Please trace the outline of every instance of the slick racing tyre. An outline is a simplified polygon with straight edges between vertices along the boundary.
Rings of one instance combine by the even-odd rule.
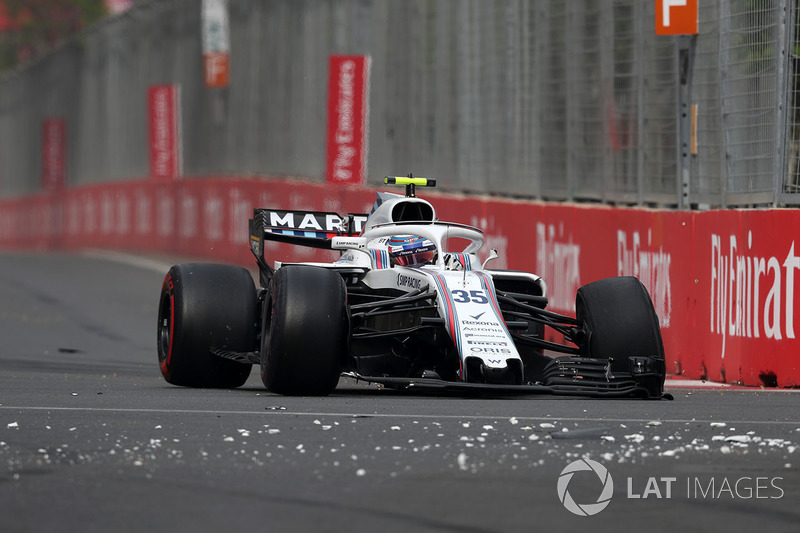
[[[342,367],[348,342],[349,328],[346,305],[346,290],[343,279],[338,273],[320,267],[295,265],[280,268],[273,277],[265,310],[260,357],[262,381],[269,391],[285,395],[325,396],[331,393],[336,387]]]
[[[181,264],[172,267],[166,276],[162,287],[158,318],[158,353],[160,369],[165,380],[171,384],[190,387],[232,388],[241,386],[248,378],[252,365],[223,358],[211,353],[212,348],[234,352],[254,351],[257,340],[257,295],[252,278],[247,270],[234,266],[210,264]]]
[[[611,370],[615,372],[630,372],[629,357],[648,357],[664,361],[664,351],[658,318],[647,290],[636,277],[618,277],[600,280],[586,285],[577,290],[576,301],[576,311],[578,322],[582,324],[588,336],[581,345],[581,355],[585,357],[602,358],[612,358]]]

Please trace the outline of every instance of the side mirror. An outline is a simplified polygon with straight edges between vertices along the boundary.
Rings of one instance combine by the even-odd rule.
[[[481,268],[485,269],[487,264],[491,261],[498,258],[499,256],[496,249],[491,249],[489,255],[484,261]]]

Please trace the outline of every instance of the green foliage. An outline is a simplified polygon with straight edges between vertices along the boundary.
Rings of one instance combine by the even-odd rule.
[[[82,29],[98,21],[106,15],[104,0],[0,0],[4,3],[9,19],[13,21],[12,28],[0,37],[0,70],[5,70],[40,56],[61,42]]]

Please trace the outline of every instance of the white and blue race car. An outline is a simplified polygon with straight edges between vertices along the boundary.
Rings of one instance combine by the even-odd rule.
[[[250,243],[259,268],[259,288],[246,269],[227,265],[191,263],[172,266],[163,283],[158,318],[158,355],[162,375],[169,384],[192,387],[238,387],[245,383],[253,365],[258,365],[267,390],[284,395],[327,395],[334,391],[342,375],[399,389],[503,393],[535,393],[656,399],[664,397],[665,359],[658,319],[646,288],[634,277],[609,278],[588,284],[576,291],[576,318],[547,311],[547,284],[533,273],[488,268],[497,253],[492,250],[482,265],[477,254],[485,240],[480,228],[439,221],[432,203],[415,196],[417,186],[434,186],[434,179],[386,177],[385,184],[406,185],[406,195],[379,193],[371,214],[339,216],[335,213],[256,209],[250,223]],[[266,262],[263,243],[267,240],[341,251],[340,259],[330,263]],[[546,339],[546,327],[558,333],[559,342]]]

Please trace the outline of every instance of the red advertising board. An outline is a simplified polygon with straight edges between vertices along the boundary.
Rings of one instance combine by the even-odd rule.
[[[432,202],[440,219],[475,225],[486,231],[482,260],[492,247],[501,255],[488,268],[526,270],[542,275],[547,284],[549,310],[573,315],[576,290],[582,285],[611,276],[636,276],[647,286],[661,325],[668,372],[686,377],[757,386],[800,386],[800,301],[800,213],[797,209],[727,210],[697,212],[572,205],[426,193],[422,196]],[[94,247],[177,254],[188,257],[205,257],[252,266],[246,223],[255,207],[334,211],[341,214],[368,212],[374,200],[374,188],[338,188],[295,180],[206,177],[173,181],[146,180],[69,188],[61,195],[43,194],[0,201],[0,249],[76,249]],[[265,242],[268,261],[329,261],[335,258],[334,252]]]
[[[178,178],[181,174],[181,145],[179,89],[177,85],[154,85],[149,88],[148,95],[150,166],[150,174],[152,178],[170,180]]]
[[[698,33],[698,0],[655,0],[655,9],[656,13],[655,22],[655,27],[656,35],[693,35]]]
[[[366,177],[367,153],[368,107],[370,56],[350,56],[336,55],[330,57],[329,64],[327,143],[327,182],[348,185],[364,184]]]
[[[62,118],[55,117],[46,119],[42,122],[42,146],[41,150],[42,170],[41,186],[44,191],[49,192],[61,190],[66,186],[67,145],[66,132],[66,121]]]

